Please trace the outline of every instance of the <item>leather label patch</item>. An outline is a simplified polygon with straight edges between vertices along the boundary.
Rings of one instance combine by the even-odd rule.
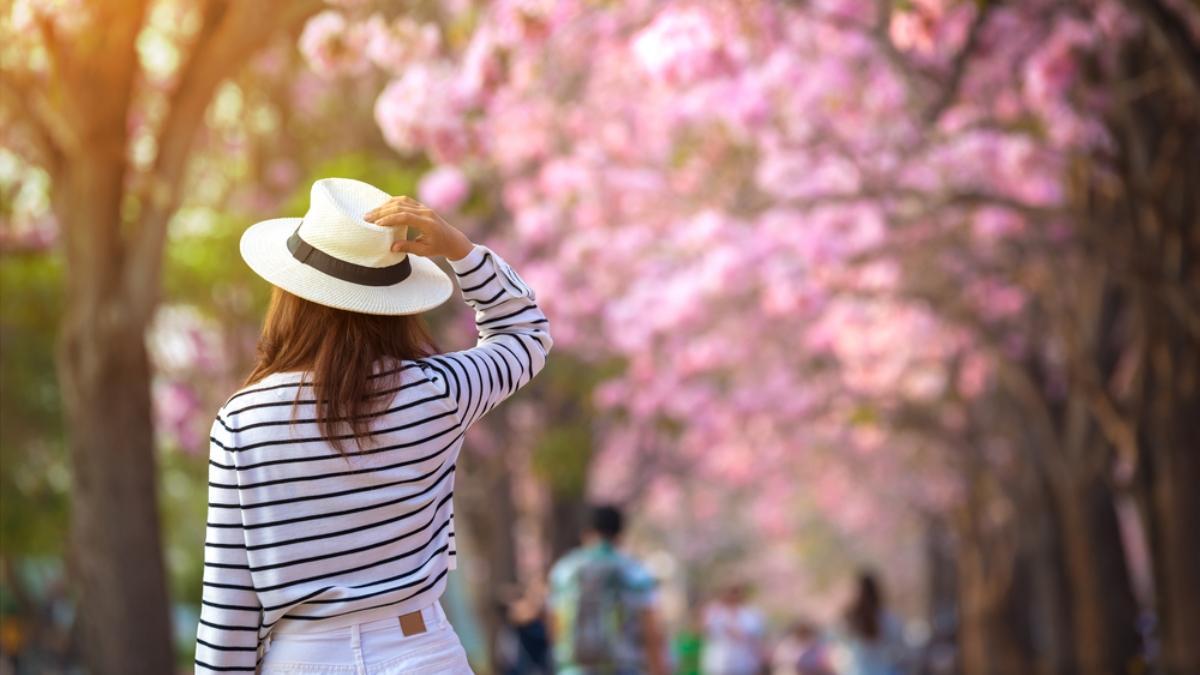
[[[399,624],[405,636],[410,636],[426,632],[426,626],[422,615],[420,611],[402,615],[399,618]]]

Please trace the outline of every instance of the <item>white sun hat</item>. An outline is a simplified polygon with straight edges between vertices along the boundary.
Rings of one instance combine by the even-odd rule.
[[[249,267],[268,282],[295,295],[326,306],[367,314],[388,315],[415,314],[434,308],[447,300],[454,290],[451,280],[432,260],[419,256],[391,251],[392,243],[407,238],[407,228],[378,226],[365,220],[364,215],[387,201],[391,196],[377,188],[361,181],[342,178],[327,178],[316,181],[311,188],[309,209],[303,218],[277,218],[256,223],[246,230],[240,239],[240,252]]]

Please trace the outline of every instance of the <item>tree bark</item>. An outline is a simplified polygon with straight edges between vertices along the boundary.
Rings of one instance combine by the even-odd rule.
[[[1127,570],[1111,492],[1101,479],[1087,478],[1061,486],[1057,496],[1063,523],[1062,530],[1073,609],[1074,642],[1080,671],[1084,673],[1125,673],[1137,657],[1139,642],[1136,626],[1137,608]]]
[[[158,675],[173,670],[173,652],[157,505],[156,470],[149,387],[150,368],[144,340],[149,311],[128,302],[123,269],[126,253],[122,233],[122,210],[125,206],[127,116],[138,66],[134,43],[142,22],[144,3],[110,3],[97,6],[95,20],[103,26],[96,40],[67,42],[58,38],[52,25],[41,26],[60,86],[62,118],[70,125],[57,127],[57,152],[63,159],[54,174],[53,208],[64,235],[67,294],[58,347],[58,372],[64,404],[72,469],[71,519],[68,562],[78,602],[77,625],[89,671],[98,675]]]
[[[1071,597],[1069,579],[1065,561],[1063,523],[1053,500],[1047,477],[1036,462],[1030,464],[1034,472],[1032,490],[1037,497],[1028,507],[1030,538],[1027,544],[1029,560],[1030,589],[1029,606],[1032,646],[1039,673],[1046,675],[1074,675],[1080,672],[1073,647],[1073,628],[1071,620]]]
[[[1021,622],[1013,619],[1014,610],[1018,604],[1017,569],[1021,553],[1013,522],[995,523],[988,516],[993,499],[1006,499],[996,475],[992,473],[982,454],[972,447],[964,449],[963,475],[967,486],[966,497],[953,522],[959,537],[957,561],[957,578],[959,582],[961,627],[960,640],[962,651],[961,668],[966,675],[1004,675],[1008,673],[1031,673],[1034,669],[1030,652],[1018,633]]]
[[[70,568],[78,599],[78,620],[83,649],[91,671],[99,675],[158,675],[173,670],[173,645],[157,509],[156,462],[149,386],[150,365],[145,343],[147,312],[125,301],[121,280],[122,250],[113,234],[119,230],[122,173],[110,152],[105,153],[102,146],[94,156],[68,162],[56,182],[55,202],[58,218],[72,238],[68,245],[68,283],[67,306],[60,333],[58,368],[69,432],[68,446],[72,462]]]
[[[1151,411],[1146,426],[1148,466],[1142,467],[1149,475],[1146,511],[1151,518],[1156,587],[1157,608],[1161,627],[1162,665],[1167,674],[1200,672],[1200,641],[1195,638],[1200,622],[1200,489],[1200,424],[1195,420],[1200,407],[1200,371],[1197,350],[1175,349],[1169,364],[1160,364],[1160,372],[1150,378]]]
[[[1100,172],[1092,180],[1089,241],[1119,277],[1128,293],[1134,318],[1133,343],[1138,359],[1136,382],[1124,403],[1138,415],[1138,492],[1153,555],[1156,608],[1160,629],[1160,665],[1166,674],[1200,672],[1200,640],[1195,639],[1200,620],[1200,428],[1200,248],[1200,106],[1200,47],[1168,4],[1130,0],[1129,4],[1148,22],[1149,34],[1136,36],[1122,46],[1116,76],[1104,84],[1114,93],[1105,121],[1117,149],[1107,168],[1115,169],[1116,182]],[[1151,83],[1149,87],[1134,93],[1138,82]]]
[[[562,491],[550,490],[550,508],[547,514],[549,538],[549,556],[548,561],[551,565],[572,549],[580,545],[585,523],[585,506],[584,496],[580,494],[570,494]]]
[[[519,580],[514,531],[517,512],[510,483],[510,477],[503,457],[472,456],[459,460],[460,476],[456,481],[456,517],[465,521],[465,531],[471,535],[475,550],[481,553],[482,563],[476,568],[479,573],[473,588],[474,603],[484,629],[493,670],[497,670],[497,641],[504,618],[501,610],[504,590],[515,587]]]
[[[961,544],[964,548],[957,557],[958,564],[957,575],[960,580],[960,623],[961,669],[967,675],[1003,675],[1035,672],[1032,661],[1018,634],[1021,622],[1014,620],[1015,591],[1012,576],[992,574],[988,569],[998,561],[985,562],[983,558],[989,555],[979,537],[979,531],[962,536]],[[1015,560],[1000,564],[1015,564]]]
[[[1200,483],[1200,470],[1193,446],[1190,452],[1183,448],[1168,454],[1164,477],[1156,483],[1153,498],[1153,508],[1159,524],[1159,546],[1157,552],[1159,585],[1158,602],[1162,628],[1162,664],[1167,674],[1200,672],[1200,642],[1196,638],[1196,631],[1200,624],[1200,531],[1200,521],[1195,514],[1200,514],[1200,498],[1197,494],[1197,487]]]

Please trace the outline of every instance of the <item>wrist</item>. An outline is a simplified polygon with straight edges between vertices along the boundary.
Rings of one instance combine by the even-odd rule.
[[[457,261],[466,258],[473,250],[475,246],[473,242],[468,238],[460,233],[457,237],[453,238],[449,244],[445,253],[447,259],[451,261]]]

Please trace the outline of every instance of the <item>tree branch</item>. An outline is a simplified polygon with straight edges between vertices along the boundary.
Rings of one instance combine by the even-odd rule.
[[[31,159],[52,175],[56,174],[63,158],[63,152],[48,124],[48,120],[35,109],[34,92],[13,74],[0,70],[0,99],[14,107],[13,119],[3,120],[10,124],[16,121],[29,131],[20,137],[27,139],[37,156]]]
[[[952,61],[949,79],[936,98],[927,109],[924,116],[927,123],[934,125],[945,111],[956,99],[973,53],[977,47],[982,29],[991,14],[991,10],[997,3],[989,2],[985,3],[976,3],[976,12],[969,27],[963,46]]]
[[[1200,46],[1191,34],[1187,19],[1174,9],[1160,0],[1125,0],[1125,4],[1144,19],[1162,40],[1167,50],[1177,62],[1186,76],[1193,96],[1200,96]]]
[[[179,205],[182,183],[193,143],[216,88],[282,29],[289,29],[322,7],[320,0],[276,0],[272,3],[213,0],[205,5],[201,30],[195,39],[170,102],[169,111],[158,135],[159,152],[139,191],[141,210],[131,243],[133,250],[126,271],[126,285],[139,312],[152,312],[157,300],[168,221]],[[264,17],[273,17],[273,23],[264,26]]]

